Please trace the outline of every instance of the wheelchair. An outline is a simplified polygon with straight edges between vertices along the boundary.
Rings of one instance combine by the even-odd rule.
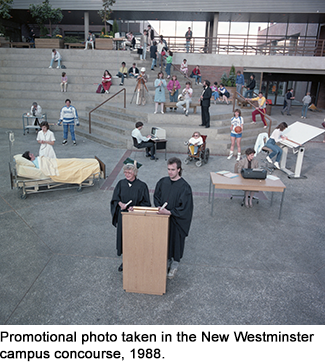
[[[188,147],[188,155],[186,159],[184,160],[184,164],[187,164],[194,161],[197,167],[201,167],[202,165],[207,163],[209,158],[210,152],[209,148],[206,147],[206,143],[207,135],[201,135],[202,139],[203,139],[203,143],[198,149],[197,153],[192,155]],[[185,145],[188,145],[187,141]]]

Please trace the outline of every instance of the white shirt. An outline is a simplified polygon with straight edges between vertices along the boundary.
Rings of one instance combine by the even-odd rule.
[[[142,135],[139,129],[135,128],[132,132],[132,134],[131,132],[132,137],[136,138],[138,143],[145,142],[149,141],[150,139],[150,138],[142,136]]]
[[[37,105],[37,107],[35,111],[35,117],[42,117],[42,109],[40,105]],[[32,104],[31,109],[31,115],[33,115],[34,106]]]
[[[183,93],[185,93],[186,90],[186,93],[184,98],[187,99],[191,99],[193,91],[193,89],[191,88],[184,88],[182,92]]]
[[[282,131],[279,130],[281,129],[275,129],[272,133],[270,137],[270,138],[274,139],[276,143],[280,140],[282,135]]]
[[[190,144],[198,146],[203,144],[203,140],[201,136],[197,138],[193,137],[191,137],[188,142]]]

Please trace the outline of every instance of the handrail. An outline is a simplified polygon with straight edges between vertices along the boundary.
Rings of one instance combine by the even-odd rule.
[[[191,81],[189,77],[184,75],[185,74],[180,71],[180,67],[175,66],[177,65],[172,64],[173,68],[177,71],[187,79],[190,81]]]
[[[236,91],[235,92],[235,99],[233,103],[233,113],[235,109],[235,101],[241,99],[241,98],[247,102],[253,107],[258,110],[259,113],[269,120],[268,135],[270,138],[272,124],[272,120],[267,114],[262,112],[257,108],[255,107],[253,103]]]
[[[258,55],[256,54],[267,55],[298,56],[325,56],[325,39],[318,39],[314,36],[301,36],[297,39],[284,35],[250,35],[230,34],[218,34],[218,37],[193,37],[191,41],[190,52],[197,53],[228,54]],[[184,52],[185,46],[184,37],[180,36],[165,37],[169,48],[174,52]]]
[[[91,134],[91,113],[100,107],[111,99],[113,98],[123,91],[124,91],[124,108],[126,108],[126,88],[122,88],[122,89],[100,104],[89,112],[89,134]]]

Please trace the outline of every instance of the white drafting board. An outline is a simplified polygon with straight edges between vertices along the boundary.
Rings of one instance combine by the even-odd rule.
[[[283,135],[284,135],[296,143],[291,142],[286,140],[281,140],[280,143],[290,147],[298,147],[297,143],[301,145],[316,137],[324,132],[325,132],[323,129],[316,127],[300,122],[297,121],[291,125],[286,129],[283,131]]]

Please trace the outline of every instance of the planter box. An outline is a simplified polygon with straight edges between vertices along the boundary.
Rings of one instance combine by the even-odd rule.
[[[96,38],[95,45],[95,49],[100,50],[113,50],[113,39],[109,38]]]
[[[64,47],[64,43],[63,39],[59,39],[41,38],[36,38],[35,41],[35,47],[38,48],[57,49],[63,49]]]

